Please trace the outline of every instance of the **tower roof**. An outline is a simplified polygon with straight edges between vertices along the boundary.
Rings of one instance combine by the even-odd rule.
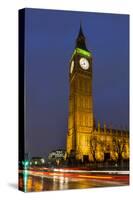
[[[78,36],[76,40],[76,48],[80,48],[86,50],[87,50],[87,48],[85,42],[85,36],[84,36],[81,23],[80,22],[80,27]]]
[[[82,26],[80,22],[80,26],[79,33],[78,37],[84,37],[85,39],[84,33],[83,35]]]

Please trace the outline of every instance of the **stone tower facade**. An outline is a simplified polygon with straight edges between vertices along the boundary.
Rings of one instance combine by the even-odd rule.
[[[76,41],[76,45],[74,51],[70,60],[69,69],[69,112],[68,121],[67,144],[67,153],[69,157],[73,151],[73,153],[77,160],[87,161],[102,161],[108,159],[117,160],[122,158],[129,160],[129,130],[121,130],[109,128],[106,127],[106,123],[105,122],[102,129],[99,121],[96,128],[94,117],[93,106],[92,82],[93,74],[93,64],[92,53],[87,49],[85,41],[85,37],[82,30],[81,25],[80,28],[79,33]]]
[[[70,66],[69,81],[70,85],[69,106],[68,128],[67,141],[67,149],[68,155],[72,149],[73,150],[77,153],[76,154],[77,159],[81,159],[87,157],[88,157],[89,152],[89,148],[88,147],[90,134],[93,132],[94,128],[94,118],[93,109],[92,88],[92,56],[91,52],[87,50],[85,42],[85,38],[83,34],[82,28],[80,26],[80,30],[76,41],[76,46],[70,61]]]

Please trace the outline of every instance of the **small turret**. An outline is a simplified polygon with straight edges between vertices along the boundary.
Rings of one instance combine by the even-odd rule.
[[[98,119],[98,131],[99,133],[101,128],[100,125],[100,121]]]
[[[104,122],[104,133],[106,133],[106,122]]]

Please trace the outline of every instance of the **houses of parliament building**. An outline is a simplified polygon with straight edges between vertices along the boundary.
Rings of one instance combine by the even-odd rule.
[[[87,49],[85,41],[85,37],[82,30],[81,25],[79,32],[76,42],[76,46],[70,60],[69,77],[69,110],[68,123],[67,142],[67,146],[66,148],[68,157],[72,152],[75,152],[76,159],[84,161],[84,160],[91,161],[103,161],[107,158],[114,161],[119,159],[123,159],[128,160],[129,158],[129,130],[121,130],[109,128],[104,124],[102,128],[99,121],[96,126],[95,121],[93,107],[93,94],[92,88],[93,70],[93,66],[92,53]]]

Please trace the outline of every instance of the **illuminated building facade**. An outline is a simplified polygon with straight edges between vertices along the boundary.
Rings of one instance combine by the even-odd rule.
[[[76,46],[70,61],[69,76],[70,91],[69,96],[69,111],[68,122],[67,145],[67,151],[68,157],[74,151],[77,160],[96,161],[102,161],[108,158],[113,160],[117,160],[122,158],[125,159],[129,159],[129,134],[128,130],[122,130],[112,129],[107,128],[105,123],[103,128],[100,127],[100,121],[96,128],[95,123],[93,108],[92,83],[93,74],[93,70],[92,53],[87,49],[85,41],[85,37],[82,30],[80,25],[80,30],[76,42]]]
[[[66,158],[66,151],[63,149],[57,149],[59,150],[55,150],[49,153],[48,158],[49,160],[56,159],[61,159],[65,160]]]

